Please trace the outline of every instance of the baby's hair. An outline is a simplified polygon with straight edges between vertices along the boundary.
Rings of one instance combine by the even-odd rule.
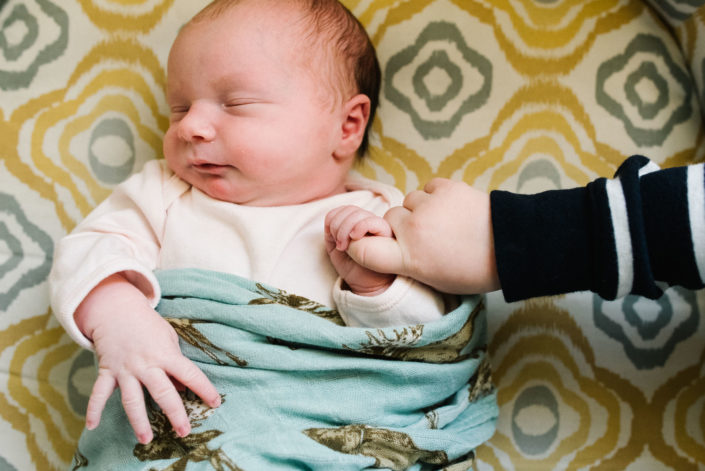
[[[362,93],[370,99],[370,115],[361,144],[357,151],[359,157],[365,156],[369,146],[369,134],[379,101],[381,72],[375,50],[365,29],[355,16],[337,0],[270,0],[270,6],[279,4],[298,7],[304,15],[303,19],[312,30],[309,39],[313,42],[306,47],[327,53],[331,59],[332,68],[329,72],[331,85],[335,93],[341,94],[344,99],[350,98],[347,93]],[[196,22],[216,17],[234,6],[247,0],[214,0],[196,15],[190,22]],[[248,0],[259,3],[264,0]]]

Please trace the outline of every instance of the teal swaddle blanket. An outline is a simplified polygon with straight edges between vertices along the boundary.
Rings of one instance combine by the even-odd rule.
[[[190,392],[182,394],[193,430],[185,439],[177,436],[156,404],[147,397],[148,410],[155,438],[149,445],[138,444],[126,418],[117,392],[110,398],[98,429],[83,432],[71,469],[112,470],[197,470],[202,469],[260,471],[300,469],[334,471],[372,469],[436,469],[467,470],[472,468],[475,447],[489,439],[494,431],[498,411],[486,356],[486,322],[481,297],[464,297],[459,307],[433,323],[385,328],[346,328],[336,311],[301,297],[239,277],[215,272],[190,269],[157,272],[163,296],[157,309],[178,332],[183,352],[204,371],[222,395],[222,406],[210,409]]]

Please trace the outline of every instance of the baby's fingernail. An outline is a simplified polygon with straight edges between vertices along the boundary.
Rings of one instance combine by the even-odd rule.
[[[183,438],[183,437],[187,436],[190,432],[190,427],[186,426],[182,427],[181,426],[177,432],[178,436]]]
[[[86,429],[90,431],[90,430],[94,430],[96,427],[95,423],[91,422],[86,422]]]
[[[148,444],[151,440],[151,436],[148,434],[140,434],[138,437],[138,441],[142,444]]]
[[[211,407],[216,408],[220,406],[221,404],[221,398],[222,397],[218,396],[212,401],[211,406]]]

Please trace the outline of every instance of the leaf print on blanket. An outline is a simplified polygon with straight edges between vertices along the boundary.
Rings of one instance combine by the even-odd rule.
[[[359,348],[352,348],[347,345],[342,345],[345,349],[374,356],[378,356],[387,357],[395,359],[406,359],[409,352],[422,337],[424,325],[415,325],[393,330],[394,336],[390,337],[383,329],[377,329],[375,333],[371,331],[365,332],[370,342],[360,344]]]
[[[475,373],[470,380],[470,386],[468,401],[473,402],[495,391],[495,386],[492,379],[491,363],[487,355],[485,355],[482,360]]]
[[[355,424],[336,428],[313,428],[302,431],[309,437],[327,447],[342,453],[368,456],[375,459],[375,468],[386,468],[394,470],[403,470],[418,462],[443,465],[449,463],[446,453],[441,450],[427,450],[419,449],[408,435],[401,432]]]
[[[172,459],[179,459],[161,471],[184,471],[189,463],[209,462],[212,468],[218,471],[243,471],[219,448],[211,451],[206,444],[223,433],[218,430],[209,430],[199,433],[192,432],[186,437],[179,437],[172,428],[167,417],[151,398],[147,402],[147,410],[151,427],[154,433],[154,440],[147,445],[137,444],[132,452],[136,458],[144,462],[153,460]],[[192,429],[200,427],[204,421],[216,411],[207,406],[193,393],[188,390],[180,394],[182,398]],[[222,402],[225,403],[225,396],[221,395]]]
[[[81,468],[89,466],[89,461],[81,452],[78,448],[77,448],[74,454],[71,471],[76,471]]]
[[[246,361],[215,345],[193,325],[204,321],[189,319],[165,318],[175,330],[181,339],[204,353],[219,365],[228,365],[228,363],[217,356],[219,352],[225,354],[230,360],[234,361],[237,365],[243,367],[248,365]]]
[[[252,305],[273,304],[280,304],[302,311],[310,313],[327,320],[337,325],[344,326],[345,324],[338,311],[302,296],[290,294],[284,290],[276,289],[271,290],[259,283],[257,283],[258,292],[266,297],[251,300],[248,304]]]
[[[459,458],[453,462],[448,465],[443,467],[441,471],[473,471],[475,468],[475,453],[471,452],[464,456]]]
[[[446,338],[423,346],[416,346],[423,334],[424,325],[409,326],[399,329],[393,329],[394,337],[390,338],[384,330],[378,328],[375,332],[369,331],[365,332],[370,342],[363,343],[356,347],[351,347],[343,344],[343,348],[368,355],[380,356],[405,361],[419,361],[431,363],[449,363],[461,361],[471,356],[474,352],[462,353],[465,348],[471,340],[475,331],[474,325],[479,313],[483,311],[484,307],[483,303],[479,303],[468,317],[468,319],[458,331]]]

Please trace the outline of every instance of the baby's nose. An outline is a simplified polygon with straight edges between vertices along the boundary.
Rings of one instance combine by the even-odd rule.
[[[189,141],[195,140],[212,141],[215,137],[215,128],[212,122],[211,116],[206,105],[197,104],[193,104],[188,111],[179,124],[179,136],[183,139]]]

